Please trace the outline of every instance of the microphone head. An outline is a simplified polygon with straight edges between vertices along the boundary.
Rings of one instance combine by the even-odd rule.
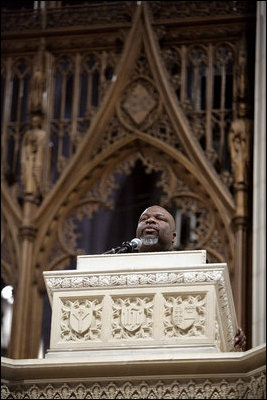
[[[139,238],[135,238],[133,239],[132,239],[130,243],[132,244],[133,248],[139,250],[142,244],[142,242]]]

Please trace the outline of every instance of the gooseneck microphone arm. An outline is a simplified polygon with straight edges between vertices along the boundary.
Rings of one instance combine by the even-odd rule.
[[[116,247],[104,253],[105,254],[114,254],[131,253],[135,251],[133,250],[139,250],[142,244],[142,241],[136,237],[129,242],[123,242],[121,246]]]
[[[121,248],[121,246],[120,246],[113,248],[108,251],[102,254],[113,254],[118,253],[118,252]]]

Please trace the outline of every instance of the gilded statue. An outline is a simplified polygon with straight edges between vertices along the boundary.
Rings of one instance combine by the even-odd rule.
[[[22,181],[25,194],[31,194],[38,198],[41,196],[42,190],[42,178],[46,144],[46,132],[41,129],[42,123],[42,116],[37,114],[36,114],[31,117],[30,128],[29,130],[25,132],[22,142],[21,159],[21,167]]]

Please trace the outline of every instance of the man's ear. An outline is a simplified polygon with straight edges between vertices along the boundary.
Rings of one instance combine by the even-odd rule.
[[[173,233],[172,243],[174,243],[176,238],[176,234],[177,235],[175,231]]]

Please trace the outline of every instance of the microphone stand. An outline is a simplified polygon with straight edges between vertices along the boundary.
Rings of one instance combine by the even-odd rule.
[[[102,254],[113,254],[118,253],[118,251],[122,248],[119,246],[115,248],[113,248],[110,250]]]
[[[102,254],[116,254],[129,253],[133,252],[133,248],[131,244],[128,242],[124,242],[123,241],[122,246],[120,246],[113,248],[110,250]]]
[[[133,248],[129,242],[123,242],[121,247],[117,253],[129,253],[133,252]]]

